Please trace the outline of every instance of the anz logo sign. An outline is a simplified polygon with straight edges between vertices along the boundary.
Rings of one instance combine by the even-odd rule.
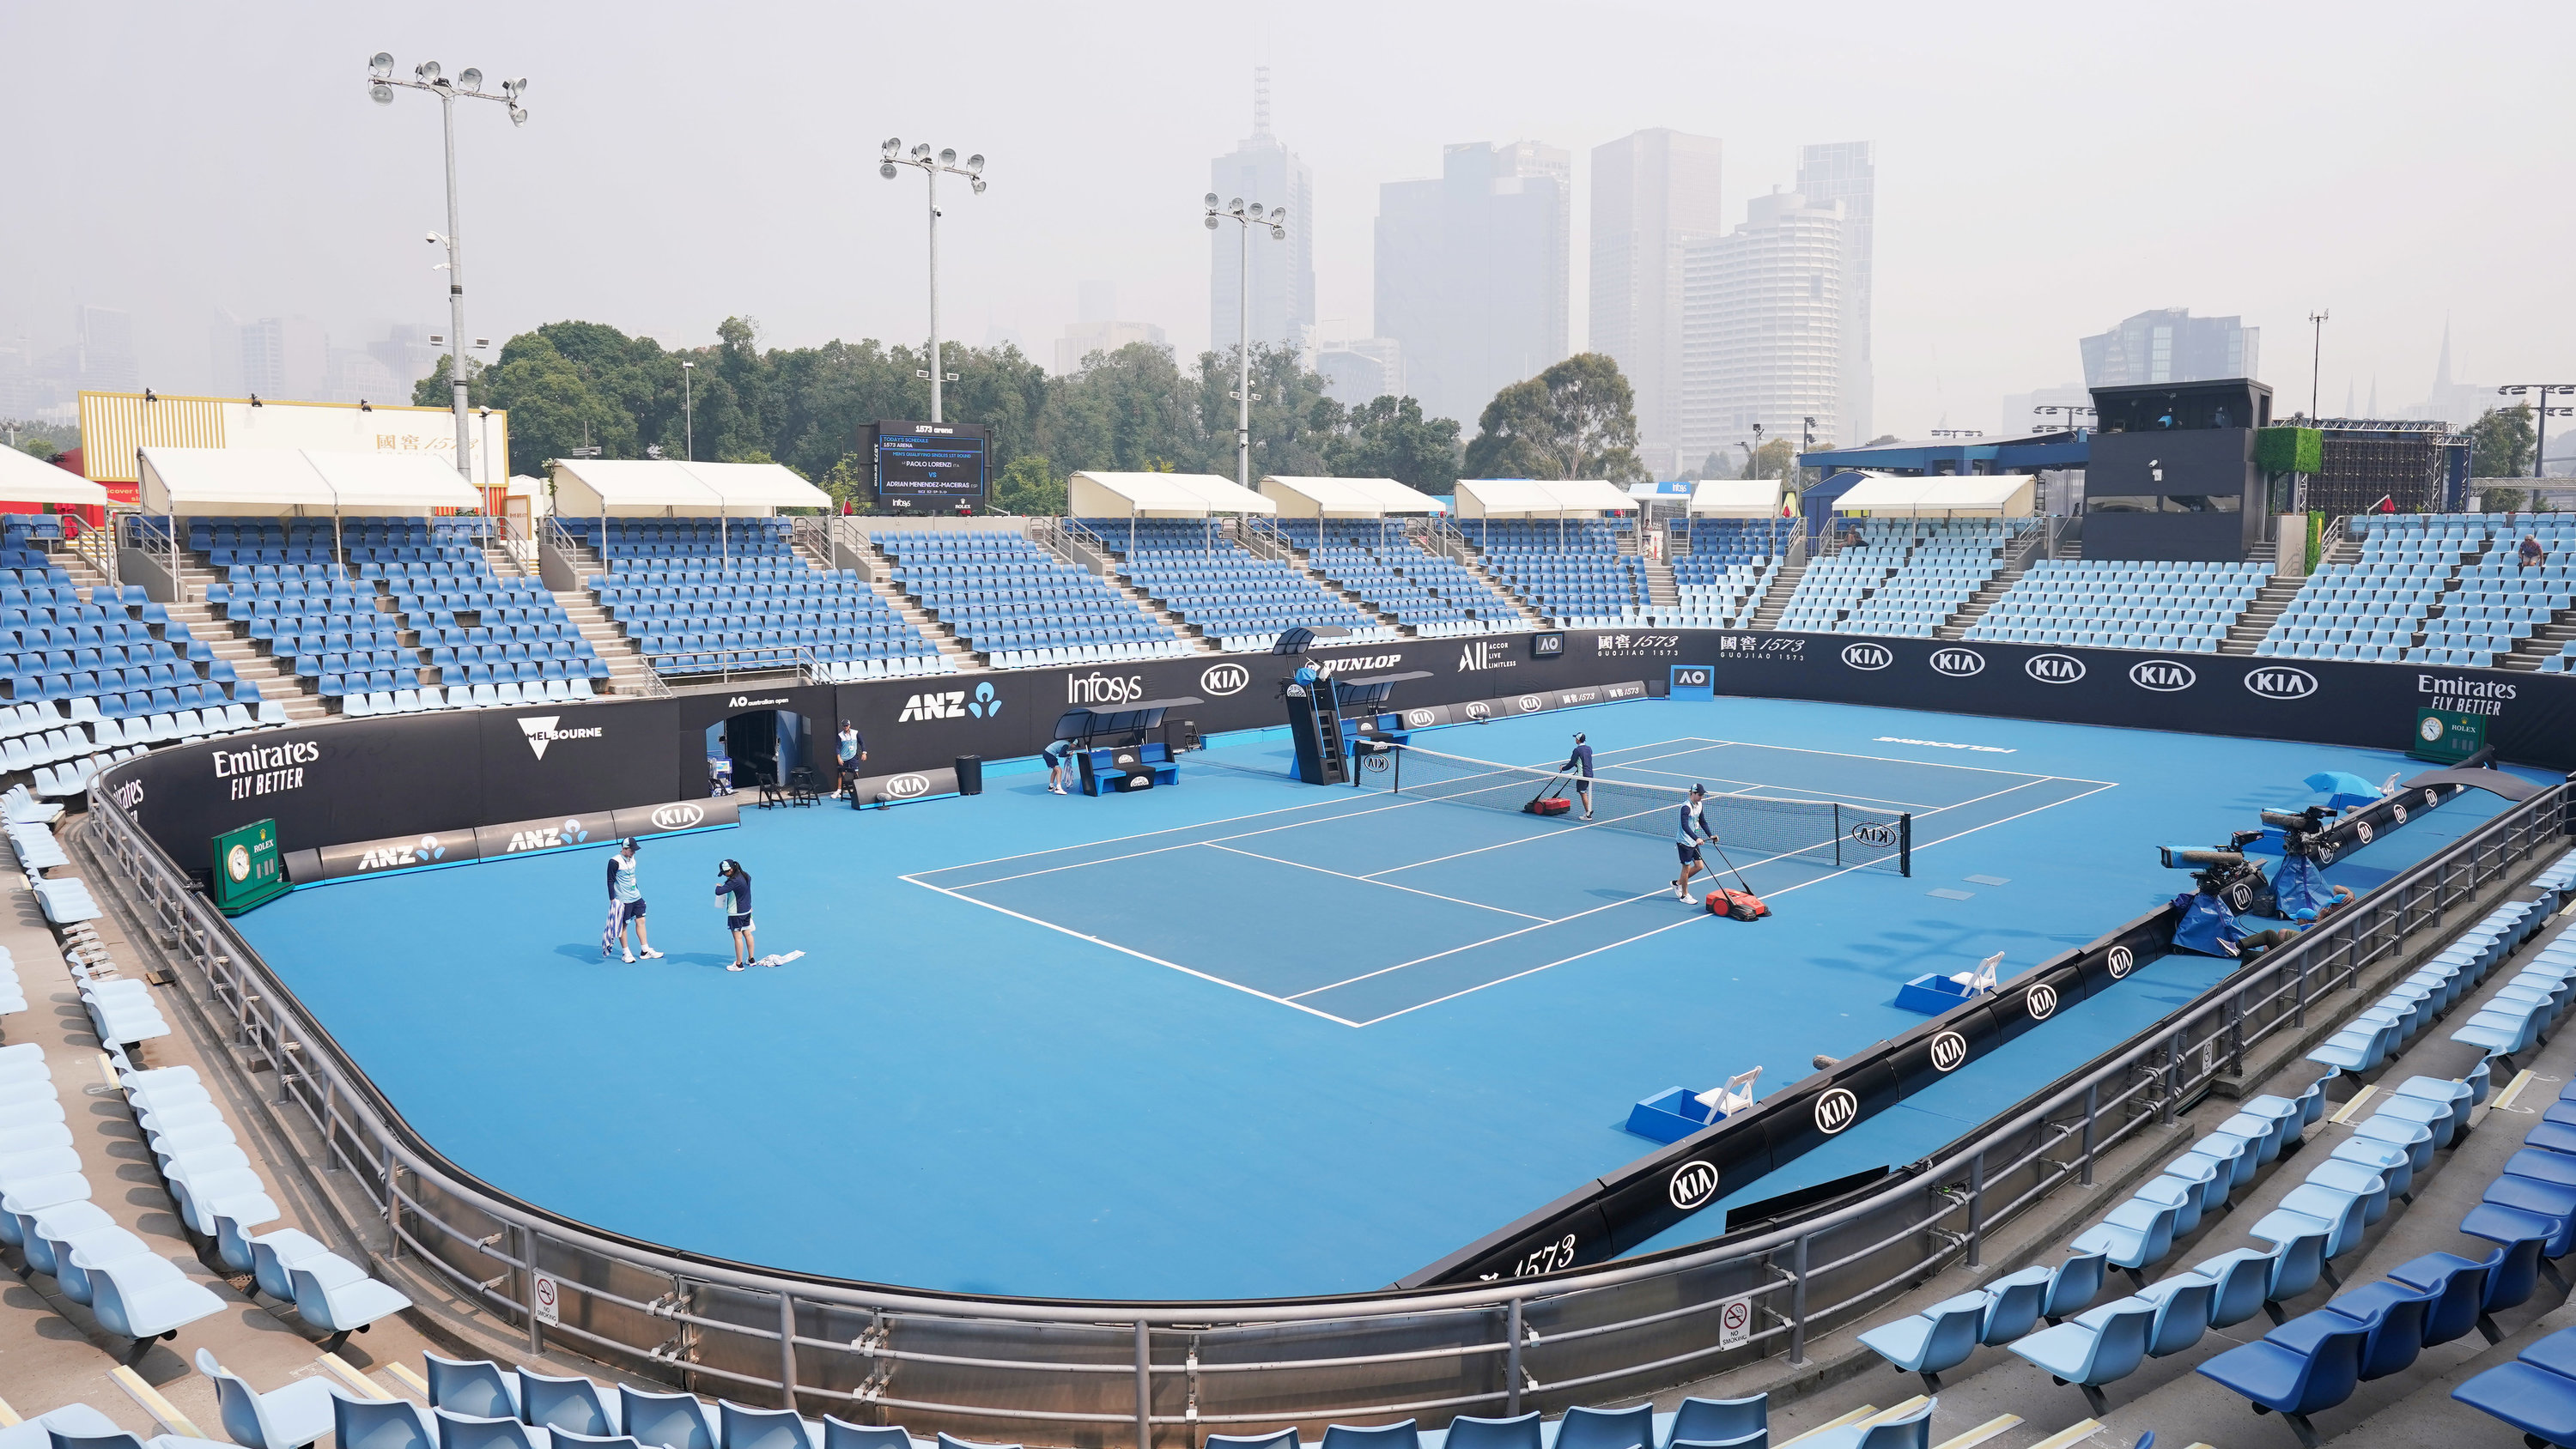
[[[1876,644],[1856,643],[1845,647],[1841,655],[1843,662],[1854,669],[1873,671],[1887,668],[1895,661],[1891,650]]]
[[[2197,682],[2196,672],[2187,665],[2173,661],[2158,659],[2145,661],[2130,667],[2129,677],[2138,687],[2159,692],[2179,692],[2192,688]]]
[[[2061,685],[2077,683],[2086,676],[2087,670],[2084,662],[2073,656],[2060,653],[2047,653],[2031,657],[2025,663],[2025,672],[2033,680],[2047,684]]]
[[[1986,666],[1983,656],[1974,650],[1963,648],[1944,648],[1933,653],[1928,661],[1933,671],[1947,676],[1964,678],[1981,673]]]
[[[2273,666],[2249,671],[2243,678],[2245,689],[2259,697],[2277,700],[2295,700],[2314,695],[2319,687],[2317,679],[2305,670],[2283,666]]]
[[[1815,1124],[1819,1130],[1827,1135],[1834,1135],[1847,1128],[1858,1119],[1859,1105],[1856,1096],[1847,1089],[1837,1087],[1828,1090],[1817,1099],[1813,1114]]]
[[[356,868],[361,872],[430,864],[442,859],[445,853],[444,846],[435,835],[424,835],[415,845],[372,848],[363,854]]]
[[[1721,1175],[1715,1166],[1703,1160],[1693,1160],[1676,1170],[1668,1183],[1668,1199],[1675,1208],[1686,1212],[1695,1210],[1708,1202],[1717,1194]]]

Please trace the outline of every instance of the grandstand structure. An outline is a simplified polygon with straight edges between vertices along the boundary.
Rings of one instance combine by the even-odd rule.
[[[1963,631],[1963,639],[2215,654],[2271,575],[2259,564],[2128,564],[2124,562],[2042,560],[2034,564]]]
[[[2251,652],[2264,656],[2565,671],[2568,641],[2576,634],[2576,521],[2551,514],[2358,515],[2345,522],[2344,538],[2269,624]],[[2525,563],[2519,551],[2526,538],[2542,545],[2538,561]]]
[[[1839,549],[1806,565],[1772,627],[1870,635],[1932,638],[1959,619],[1974,596],[1989,586],[2011,561],[2005,556],[2018,543],[2026,546],[2034,530],[2030,519],[1961,518],[1868,518],[1846,528]]]
[[[1608,520],[1592,518],[1556,519],[1488,518],[1461,522],[1459,533],[1497,585],[1553,625],[1572,627],[1621,624],[1641,618],[1651,601],[1643,560],[1634,551],[1634,530]]]
[[[1100,577],[1019,534],[1001,530],[939,532],[896,529],[874,532],[872,542],[892,564],[897,589],[993,669],[1170,657],[1188,651],[1181,638]]]
[[[1426,548],[1427,528],[1409,528],[1388,520],[1282,518],[1275,526],[1291,557],[1360,609],[1419,637],[1446,637],[1523,630],[1535,621],[1480,572],[1456,558]]]
[[[1281,550],[1264,556],[1250,551],[1233,529],[1216,519],[1091,519],[1070,520],[1105,560],[1104,567],[1152,607],[1167,614],[1176,633],[1201,640],[1221,652],[1264,651],[1287,629],[1340,630],[1339,638],[1362,641],[1397,637],[1398,629],[1380,615],[1325,589]]]

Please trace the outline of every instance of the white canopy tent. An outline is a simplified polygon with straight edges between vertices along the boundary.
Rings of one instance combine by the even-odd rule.
[[[1688,507],[1689,514],[1694,517],[1748,518],[1780,516],[1782,483],[1774,479],[1705,479],[1695,485]]]
[[[1207,517],[1219,514],[1275,514],[1281,510],[1272,500],[1217,475],[1141,472],[1083,471],[1070,475],[1068,509],[1076,517]]]
[[[451,466],[426,453],[368,452],[304,450],[304,455],[332,492],[336,513],[345,516],[423,516],[441,508],[475,512],[484,506],[484,496]]]
[[[0,448],[0,502],[103,506],[111,502],[105,488],[77,473],[45,462],[15,448]]]
[[[1281,517],[1382,518],[1388,516],[1429,515],[1437,510],[1433,499],[1393,479],[1265,476],[1259,482],[1259,491],[1274,502]]]
[[[1461,479],[1457,486],[1458,512],[1464,518],[1590,518],[1638,510],[1638,501],[1605,480]]]
[[[337,554],[341,519],[350,516],[400,516],[429,513],[437,509],[480,510],[484,496],[434,453],[270,448],[192,448],[146,447],[137,450],[140,511],[168,516],[172,577],[177,577],[180,516],[331,517]]]
[[[1915,477],[1870,473],[1832,502],[1837,513],[1864,513],[1884,517],[2024,517],[2033,513],[2037,477],[2031,474],[1959,475]]]
[[[554,460],[556,488],[554,510],[558,516],[608,518],[715,518],[719,523],[721,553],[727,570],[730,566],[730,517],[766,518],[789,507],[830,509],[830,497],[782,465],[706,463],[669,460],[579,460]]]

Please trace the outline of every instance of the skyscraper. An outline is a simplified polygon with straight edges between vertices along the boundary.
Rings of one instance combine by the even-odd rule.
[[[2078,340],[2088,388],[2256,377],[2260,329],[2243,327],[2239,316],[2193,318],[2185,308],[2146,311],[2123,320],[2110,331]]]
[[[1684,247],[1680,444],[1685,465],[1695,467],[1710,454],[1733,455],[1759,422],[1768,438],[1798,438],[1810,416],[1818,443],[1846,436],[1840,408],[1846,376],[1843,358],[1845,217],[1839,203],[1815,207],[1800,193],[1775,191],[1748,204],[1749,220],[1727,236]],[[1721,461],[1731,473],[1742,459],[1726,455]]]
[[[1429,415],[1456,418],[1469,431],[1495,393],[1568,355],[1570,158],[1566,151],[1530,141],[1455,144],[1444,148],[1443,174],[1436,179],[1383,183],[1376,231],[1375,332],[1400,344],[1405,383]]]
[[[1316,319],[1316,287],[1313,263],[1314,197],[1311,169],[1271,134],[1268,67],[1257,67],[1253,134],[1231,152],[1212,161],[1210,188],[1224,205],[1235,199],[1288,209],[1284,242],[1256,228],[1250,238],[1250,335],[1254,342],[1303,346]],[[1229,222],[1211,233],[1211,347],[1222,353],[1234,347],[1240,335],[1238,313],[1244,243],[1239,227]]]
[[[325,400],[331,350],[327,334],[318,323],[303,317],[272,317],[241,325],[239,330],[241,354],[240,381],[246,392],[265,398],[311,400]]]
[[[1698,458],[1677,459],[1681,378],[1682,250],[1686,245],[1722,235],[1722,141],[1657,127],[1596,147],[1592,154],[1590,350],[1614,357],[1635,393],[1641,457],[1658,475],[1674,475],[1677,463],[1697,464]]]
[[[1845,259],[1843,281],[1841,430],[1832,440],[1857,445],[1873,437],[1874,358],[1872,348],[1875,166],[1873,141],[1813,144],[1802,148],[1796,188],[1813,208],[1841,204],[1844,216]]]
[[[131,314],[117,309],[83,305],[79,317],[80,354],[79,369],[82,390],[137,392],[141,385]]]

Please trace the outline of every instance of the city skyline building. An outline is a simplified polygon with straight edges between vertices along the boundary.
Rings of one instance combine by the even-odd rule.
[[[1212,159],[1210,188],[1224,205],[1237,198],[1269,208],[1286,207],[1285,240],[1256,235],[1250,252],[1250,338],[1257,343],[1303,345],[1317,316],[1314,262],[1314,189],[1311,169],[1271,133],[1269,67],[1256,67],[1253,133],[1228,154]],[[1211,232],[1210,349],[1229,355],[1238,340],[1244,246],[1232,231]]]
[[[1326,394],[1347,407],[1357,407],[1384,395],[1404,396],[1406,392],[1401,344],[1390,338],[1375,337],[1322,342],[1317,349],[1312,368],[1326,380]]]
[[[122,310],[83,304],[79,313],[79,376],[81,389],[100,391],[137,391],[141,386],[132,315]]]
[[[1640,460],[1660,476],[1677,476],[1681,377],[1682,254],[1687,245],[1721,236],[1725,229],[1722,193],[1723,141],[1654,127],[1599,146],[1592,151],[1591,191],[1589,348],[1616,360],[1635,393]]]
[[[1774,191],[1747,204],[1747,221],[1723,237],[1684,248],[1680,449],[1685,468],[1698,468],[1714,453],[1729,474],[1741,463],[1736,444],[1751,442],[1757,422],[1768,438],[1799,439],[1810,417],[1818,444],[1842,438],[1841,404],[1846,378],[1843,360],[1845,215],[1840,202],[1815,207],[1799,192]]]
[[[2110,387],[2259,377],[2259,328],[2243,327],[2240,316],[2192,317],[2186,307],[2145,311],[2125,319],[2106,332],[2078,339],[2087,387]]]
[[[1842,289],[1844,311],[1841,326],[1842,375],[1839,442],[1858,446],[1873,437],[1874,357],[1873,353],[1875,169],[1873,141],[1854,141],[1803,146],[1795,188],[1812,207],[1843,206],[1846,253]]]
[[[1571,154],[1536,141],[1448,144],[1439,178],[1382,183],[1375,232],[1375,334],[1400,345],[1406,385],[1430,416],[1455,418],[1471,434],[1485,406],[1502,387],[1542,371],[1568,355]]]

